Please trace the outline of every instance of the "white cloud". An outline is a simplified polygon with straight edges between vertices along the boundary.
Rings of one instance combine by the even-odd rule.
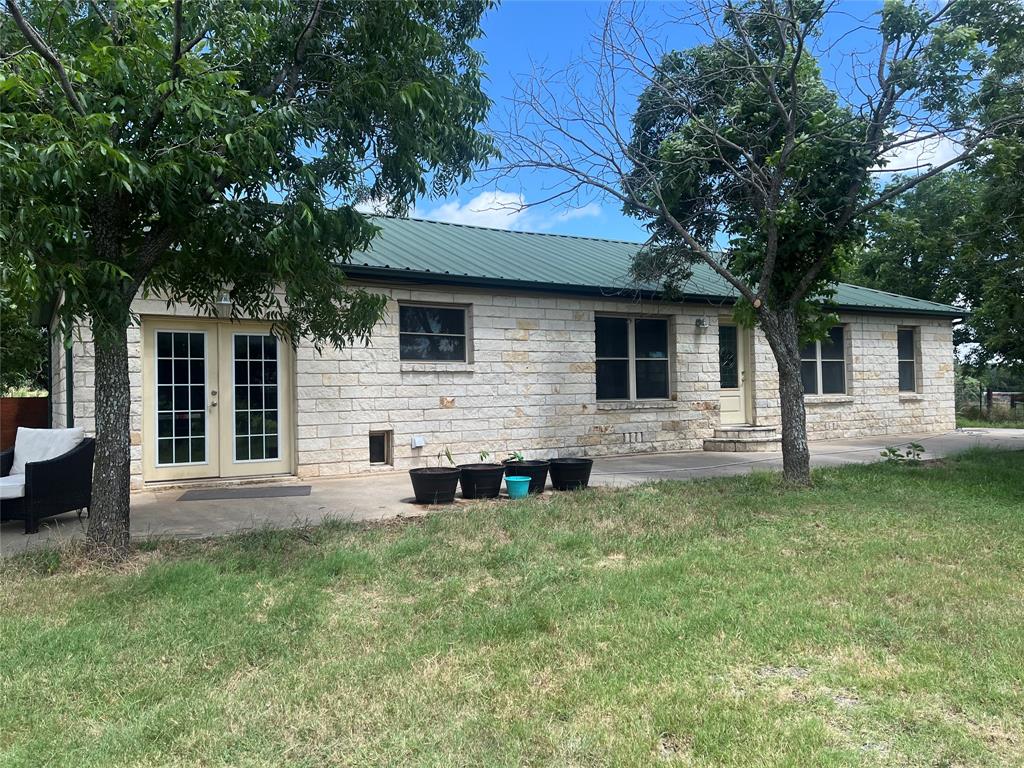
[[[525,197],[521,194],[495,190],[481,193],[464,204],[456,200],[447,202],[420,214],[423,218],[450,223],[505,229],[518,229],[527,212]]]
[[[940,137],[925,139],[892,149],[885,157],[887,162],[885,166],[878,169],[885,173],[924,171],[934,165],[940,165],[953,159],[963,151],[962,146],[950,138]],[[906,140],[914,139],[914,134],[905,136]]]
[[[417,216],[431,220],[508,230],[545,231],[557,225],[580,219],[599,217],[603,211],[597,203],[589,203],[580,207],[560,210],[554,213],[545,213],[536,208],[530,208],[526,197],[521,193],[496,190],[483,192],[463,204],[457,200],[445,202],[431,209],[417,212]]]
[[[581,207],[563,210],[556,214],[554,218],[557,223],[567,222],[578,219],[600,217],[602,212],[601,206],[595,202],[591,202]]]

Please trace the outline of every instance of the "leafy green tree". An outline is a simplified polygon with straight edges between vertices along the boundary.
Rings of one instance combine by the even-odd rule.
[[[360,200],[383,200],[398,211],[424,193],[446,194],[492,154],[491,142],[478,129],[490,104],[481,88],[481,58],[472,45],[489,2],[337,0],[62,0],[7,0],[0,33],[0,187],[0,240],[7,263],[41,292],[55,291],[64,323],[90,322],[96,355],[96,471],[89,539],[111,547],[126,547],[129,533],[129,400],[126,330],[132,321],[131,303],[141,290],[212,312],[221,291],[229,291],[235,317],[269,318],[283,337],[341,346],[366,338],[383,311],[383,298],[346,286],[340,264],[371,240],[376,228],[354,208]]]
[[[648,223],[650,244],[635,266],[639,277],[661,279],[671,288],[687,280],[693,263],[707,264],[736,291],[739,315],[752,319],[764,332],[778,367],[785,477],[792,483],[809,484],[809,454],[800,359],[801,344],[828,326],[833,288],[861,242],[870,212],[938,173],[977,154],[987,140],[1022,120],[1021,110],[1009,108],[991,120],[982,119],[987,88],[999,90],[1012,75],[991,68],[1000,39],[992,30],[1024,22],[1020,4],[1014,0],[948,2],[934,8],[913,0],[886,0],[878,14],[874,50],[859,38],[856,51],[842,52],[843,35],[831,35],[826,21],[836,6],[819,0],[709,0],[650,12],[643,6],[613,4],[590,57],[586,57],[563,78],[570,97],[556,96],[545,72],[521,85],[502,147],[508,173],[524,168],[543,169],[562,176],[561,193],[572,197],[587,189],[619,199],[626,211]],[[892,158],[944,138],[957,148],[953,157],[926,166],[883,189],[873,181]],[[817,61],[826,56],[841,60],[846,82],[827,81]],[[678,34],[701,43],[681,52],[661,43]],[[623,113],[634,89],[639,90],[631,116]]]
[[[46,382],[45,371],[48,358],[46,332],[34,322],[33,308],[27,301],[18,301],[5,286],[0,286],[0,393],[22,388],[43,389]]]
[[[954,341],[966,345],[965,359],[978,371],[992,362],[1024,371],[1024,211],[1019,210],[1024,193],[1017,173],[1024,173],[1024,165],[1014,166],[1014,161],[1023,146],[1005,142],[970,170],[948,171],[924,182],[877,212],[870,221],[868,242],[853,271],[853,281],[875,288],[962,306],[971,312],[955,330]]]

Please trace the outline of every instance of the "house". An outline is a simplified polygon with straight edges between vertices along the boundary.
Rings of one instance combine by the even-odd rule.
[[[307,342],[294,349],[271,336],[268,323],[209,318],[156,299],[138,299],[133,307],[142,322],[129,331],[133,488],[167,481],[276,475],[323,476],[430,465],[447,446],[462,461],[485,449],[499,456],[518,450],[530,457],[708,449],[777,449],[780,418],[776,368],[764,336],[734,322],[732,289],[709,269],[697,266],[682,295],[669,301],[652,286],[636,286],[628,273],[638,243],[496,230],[419,220],[380,218],[381,235],[345,269],[351,281],[388,296],[387,313],[368,345],[318,352]],[[954,307],[843,284],[836,293],[840,321],[824,340],[805,347],[803,367],[810,438],[948,431],[955,426],[952,324],[960,313]],[[94,428],[92,347],[85,332],[66,353],[58,339],[52,347],[52,424]]]

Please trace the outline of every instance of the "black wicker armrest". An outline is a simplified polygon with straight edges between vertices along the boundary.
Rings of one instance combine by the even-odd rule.
[[[0,476],[8,476],[12,467],[14,458],[14,447],[0,453]]]
[[[54,511],[45,512],[41,510],[50,509],[64,511],[88,507],[91,503],[92,475],[95,442],[94,438],[86,438],[72,450],[54,459],[26,464],[26,494],[34,507],[40,510],[39,518],[58,513]]]

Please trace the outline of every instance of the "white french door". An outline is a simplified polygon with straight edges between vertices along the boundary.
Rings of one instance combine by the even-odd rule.
[[[235,323],[214,320],[149,317],[143,319],[143,474],[146,481],[159,481],[288,473],[292,471],[292,425],[291,350],[271,333],[268,323]]]

